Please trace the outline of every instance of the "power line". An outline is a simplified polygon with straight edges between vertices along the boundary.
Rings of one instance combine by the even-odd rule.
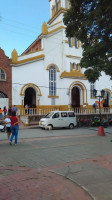
[[[33,30],[31,30],[31,28],[35,29],[35,31],[37,30],[42,30],[37,28],[37,27],[36,27],[13,20],[9,20],[9,19],[0,16],[0,19],[2,21],[2,23],[12,27],[11,26],[20,30],[20,29],[25,31],[30,31],[30,32],[39,34],[36,32],[33,31]],[[20,24],[20,26],[27,26],[27,28],[24,27],[21,28],[21,27],[18,26],[17,25],[13,25],[14,24],[6,23],[4,21],[2,21],[2,19],[5,19],[6,21],[10,22],[10,21],[15,22],[17,24],[18,23]],[[10,32],[13,32],[18,34],[18,32],[12,31],[12,30],[2,29],[2,30],[5,30]],[[55,37],[55,39],[59,39]],[[22,34],[19,32],[19,34]],[[28,27],[30,27],[28,28]],[[48,28],[49,28],[49,27]],[[29,28],[30,28],[30,29]]]
[[[20,30],[20,29],[25,31],[29,31],[33,33],[38,33],[31,30],[32,29],[24,28],[22,26],[22,28],[18,26],[6,23],[2,22],[3,24],[16,28]]]
[[[14,31],[7,29],[2,28],[0,31],[6,31],[11,32],[16,34],[23,35],[27,37],[34,37],[34,35],[28,35],[28,34],[15,31]]]
[[[0,17],[1,21],[3,19],[7,21],[11,21],[15,23],[22,24],[20,25],[30,27],[36,29],[38,28],[35,26],[29,25],[15,20],[9,19],[2,17]]]
[[[11,83],[12,85],[18,85],[23,86],[27,84],[28,83],[17,83],[19,82],[15,83],[17,82],[13,83],[11,81],[7,81],[7,83]],[[36,85],[40,88],[50,89],[49,88],[49,86],[46,86],[42,85],[44,86],[40,85]],[[68,90],[68,88],[66,87],[56,87],[56,89],[63,90]],[[90,92],[92,90],[86,89],[83,88],[84,91],[86,91]],[[98,90],[96,91],[100,91],[102,90]],[[15,88],[13,86],[11,87]],[[31,83],[34,84],[36,83]],[[30,84],[29,83],[29,85],[30,85]]]

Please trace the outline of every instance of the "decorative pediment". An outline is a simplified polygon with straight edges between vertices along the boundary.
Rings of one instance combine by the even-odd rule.
[[[63,73],[59,76],[62,78],[66,78],[79,79],[87,79],[85,75],[79,71],[75,70],[74,71],[66,72],[67,71],[61,72]]]

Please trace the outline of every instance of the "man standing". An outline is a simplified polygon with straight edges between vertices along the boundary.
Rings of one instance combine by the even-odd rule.
[[[96,101],[93,105],[94,112],[96,113],[97,105]]]
[[[16,105],[14,105],[13,109],[16,113],[17,112],[17,108]]]

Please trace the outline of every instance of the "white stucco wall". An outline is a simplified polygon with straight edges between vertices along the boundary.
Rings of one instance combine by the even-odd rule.
[[[75,77],[69,78],[59,78],[63,71],[70,72],[70,63],[79,63],[82,56],[82,49],[81,47],[77,49],[73,46],[74,47],[69,47],[69,44],[65,42],[68,40],[65,34],[65,30],[66,29],[62,28],[58,30],[46,35],[42,36],[41,42],[42,44],[42,51],[33,53],[26,55],[18,57],[18,61],[20,61],[31,58],[37,56],[44,55],[46,56],[42,59],[33,61],[15,66],[12,67],[12,104],[19,105],[23,104],[22,103],[22,99],[23,99],[20,94],[21,90],[23,86],[29,83],[35,84],[38,88],[39,87],[42,94],[43,95],[39,97],[40,99],[40,105],[51,105],[51,98],[48,98],[49,94],[49,70],[46,70],[48,66],[56,66],[59,71],[60,72],[57,71],[56,79],[57,93],[56,95],[59,96],[56,100],[56,105],[67,105],[72,102],[71,101],[70,99],[71,95],[71,90],[68,96],[68,89],[69,89],[71,85],[75,85],[75,83],[82,85],[84,92],[84,103],[88,103],[88,105],[92,105],[96,99],[94,98],[90,98],[90,83],[86,80],[79,78],[79,79]],[[103,72],[102,75],[99,79],[99,81],[96,81],[95,85],[97,90],[101,91],[100,90],[108,88],[111,92],[112,90],[112,81],[109,76],[106,76]],[[63,13],[57,17],[53,22],[52,24],[59,22],[59,23],[54,26],[52,26],[48,28],[48,32],[52,31],[64,24],[63,23],[62,21],[63,15]],[[80,90],[80,103],[82,106],[83,102],[82,93],[81,87],[78,86]],[[53,3],[54,5],[54,0],[53,0],[50,3],[51,8]],[[81,69],[82,74],[84,71],[84,69]],[[87,93],[87,100],[86,97],[86,91]],[[66,56],[70,55],[70,57]]]

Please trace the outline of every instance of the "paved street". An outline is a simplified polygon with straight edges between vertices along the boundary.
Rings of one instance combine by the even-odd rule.
[[[111,200],[112,198],[112,129],[111,127],[105,128],[106,136],[97,136],[98,128],[76,128],[73,130],[65,129],[48,131],[39,129],[23,129],[19,130],[19,137],[17,146],[14,145],[10,146],[7,140],[6,133],[0,133],[0,200],[69,200],[89,200],[93,199],[100,200]]]

